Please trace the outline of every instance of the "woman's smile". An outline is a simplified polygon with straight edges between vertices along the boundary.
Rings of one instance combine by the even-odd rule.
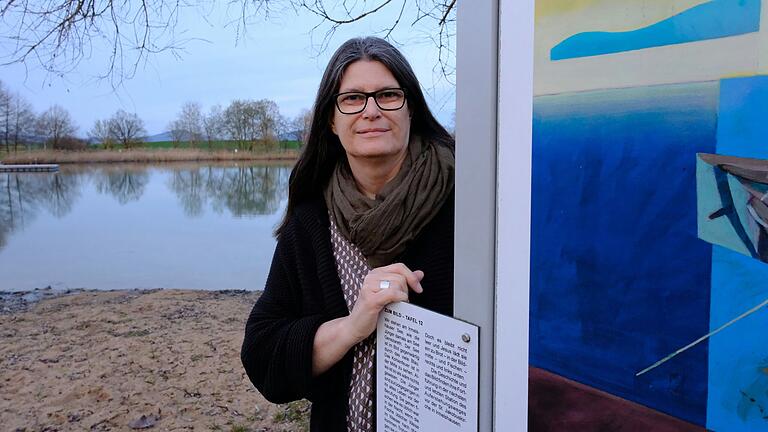
[[[359,130],[356,132],[357,134],[367,138],[372,138],[380,136],[384,134],[390,130],[391,129],[385,128],[367,128],[365,129]]]

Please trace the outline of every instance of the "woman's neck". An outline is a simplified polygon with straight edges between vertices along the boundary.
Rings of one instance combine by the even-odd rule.
[[[370,199],[375,199],[376,197],[386,184],[396,177],[401,168],[407,153],[404,151],[395,158],[367,158],[362,160],[350,158],[349,165],[359,190]]]

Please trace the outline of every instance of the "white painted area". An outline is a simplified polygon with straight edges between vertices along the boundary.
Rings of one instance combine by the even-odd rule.
[[[499,61],[497,179],[497,228],[495,324],[494,427],[496,431],[514,432],[527,430],[528,363],[528,328],[530,253],[532,128],[534,0],[501,0],[499,24]]]
[[[545,54],[537,52],[535,96],[568,92],[689,82],[698,82],[716,80],[720,78],[760,73],[760,50],[761,32],[746,35],[637,50],[611,54],[554,61],[548,59],[548,50],[544,59],[539,56]]]

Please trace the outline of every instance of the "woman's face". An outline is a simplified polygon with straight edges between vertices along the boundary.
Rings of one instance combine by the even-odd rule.
[[[342,114],[335,105],[331,127],[333,132],[337,135],[351,162],[354,158],[360,161],[365,159],[372,160],[384,158],[397,158],[406,151],[410,132],[410,113],[407,101],[401,109],[394,111],[381,111],[371,96],[362,112],[355,114]],[[388,68],[378,61],[360,60],[349,65],[342,76],[339,93],[355,91],[364,92],[375,92],[383,89],[400,88],[399,84]]]

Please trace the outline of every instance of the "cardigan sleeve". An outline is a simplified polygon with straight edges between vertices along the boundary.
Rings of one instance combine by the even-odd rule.
[[[313,303],[320,301],[317,295],[309,295],[320,291],[320,286],[310,287],[305,285],[319,283],[308,263],[307,249],[312,249],[310,239],[299,234],[295,223],[283,231],[279,238],[264,291],[253,308],[247,321],[241,353],[241,359],[249,379],[265,398],[275,403],[282,403],[303,398],[314,400],[344,390],[344,359],[319,376],[312,377],[312,359],[314,338],[319,326],[331,318]]]

